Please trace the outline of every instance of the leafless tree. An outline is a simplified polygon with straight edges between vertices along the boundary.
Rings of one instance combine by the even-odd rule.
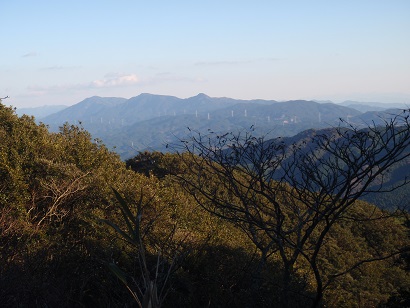
[[[72,207],[75,202],[85,195],[88,187],[87,178],[91,172],[83,172],[72,164],[66,164],[56,163],[52,161],[43,159],[39,161],[44,169],[45,175],[39,181],[39,186],[32,190],[32,201],[27,210],[33,221],[36,221],[38,227],[46,221],[52,222],[52,220],[61,222],[73,210]]]
[[[283,306],[290,295],[290,286],[297,262],[301,259],[308,264],[316,282],[316,294],[312,302],[312,308],[321,305],[324,292],[335,279],[366,263],[385,259],[409,250],[409,247],[399,247],[389,253],[359,260],[344,270],[325,275],[319,264],[318,259],[325,242],[335,224],[345,219],[353,220],[358,218],[350,214],[358,199],[370,193],[380,193],[393,190],[408,183],[407,176],[396,187],[387,187],[385,178],[390,168],[410,156],[410,133],[409,110],[403,110],[402,113],[384,121],[384,125],[373,125],[361,130],[344,122],[340,126],[318,131],[312,130],[306,133],[306,138],[290,143],[280,138],[269,140],[265,137],[254,137],[251,132],[229,133],[224,135],[193,133],[186,140],[182,140],[182,149],[179,149],[180,157],[186,164],[188,172],[175,174],[185,189],[193,195],[200,206],[218,216],[233,222],[245,232],[260,251],[262,263],[273,253],[279,254],[283,267]],[[360,220],[382,219],[392,214],[379,211],[375,211]]]
[[[5,96],[7,97],[0,98],[0,104],[2,104],[2,101],[5,99],[9,98],[9,96]]]

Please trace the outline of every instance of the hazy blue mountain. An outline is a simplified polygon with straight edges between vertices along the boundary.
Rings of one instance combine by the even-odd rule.
[[[204,94],[200,94],[194,97],[183,99],[171,96],[146,94],[142,94],[129,99],[121,98],[112,98],[94,97],[88,98],[83,101],[49,117],[43,120],[56,130],[63,122],[76,123],[81,122],[84,127],[92,132],[110,129],[120,128],[137,122],[168,115],[180,115],[185,113],[206,112],[237,103],[237,101],[227,98],[210,98]]]
[[[72,124],[76,124],[81,121],[82,122],[88,122],[92,123],[94,119],[94,121],[100,120],[103,115],[106,115],[107,111],[116,106],[125,102],[127,100],[124,98],[110,97],[101,97],[95,96],[86,99],[61,111],[48,116],[43,119],[43,122],[49,124],[52,129],[62,125],[63,123],[68,122]]]
[[[238,100],[230,98],[213,98],[201,93],[196,96],[184,99],[171,96],[143,94],[128,99],[120,98],[114,98],[92,97],[45,118],[41,120],[55,130],[65,122],[72,124],[80,124],[96,138],[100,138],[110,148],[114,148],[124,159],[128,158],[145,149],[167,151],[166,145],[184,137],[189,133],[188,129],[205,132],[209,129],[220,133],[250,129],[251,125],[259,136],[268,133],[273,136],[291,136],[309,128],[321,128],[331,126],[337,126],[341,118],[347,119],[361,114],[358,110],[330,103],[321,104],[311,101],[296,100],[298,101],[279,102],[271,100]]]
[[[323,104],[324,103],[332,103],[333,105],[334,102],[330,100],[312,100],[315,102]]]
[[[387,109],[398,108],[406,108],[406,105],[406,104],[389,103],[369,102],[360,102],[348,100],[341,103],[339,104],[342,106],[353,108],[357,110],[362,112],[375,111],[382,111]],[[410,107],[408,106],[407,106],[408,109]]]
[[[47,105],[45,106],[36,107],[22,108],[16,108],[16,112],[20,117],[24,114],[31,116],[33,116],[37,119],[41,119],[47,116],[55,113],[65,109],[68,107],[64,105]]]
[[[402,208],[406,206],[409,211],[408,201],[410,197],[410,184],[401,187],[393,191],[366,195],[361,198],[383,209],[393,210],[398,206]],[[337,128],[325,128],[323,129],[308,129],[290,137],[282,137],[279,139],[271,139],[266,141],[266,143],[275,142],[281,142],[290,149],[295,145],[302,151],[308,152],[317,147],[313,142],[314,136],[323,135],[329,135],[335,132]],[[397,187],[403,183],[404,178],[410,178],[410,159],[407,158],[391,166],[383,176],[383,180],[386,188]],[[380,182],[375,182],[369,187],[378,190]],[[274,174],[278,180],[284,175],[279,171]],[[292,162],[293,157],[290,157],[288,163]],[[407,148],[404,153],[410,151],[410,148]],[[380,176],[380,181],[382,180]]]
[[[356,126],[357,127],[363,127],[375,125],[383,125],[386,121],[389,122],[397,115],[401,113],[404,109],[399,109],[394,108],[390,109],[386,109],[381,111],[369,111],[355,116],[349,117],[349,123]]]

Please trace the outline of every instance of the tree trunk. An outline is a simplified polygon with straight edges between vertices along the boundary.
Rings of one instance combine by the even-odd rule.
[[[280,298],[280,306],[285,308],[293,306],[290,304],[291,294],[290,289],[291,287],[292,271],[293,266],[287,264],[284,269],[283,284],[283,290],[282,295]]]
[[[316,287],[316,295],[314,299],[311,307],[313,308],[320,307],[322,303],[323,293],[323,285],[321,276],[319,270],[315,261],[312,261],[311,265],[314,273],[317,286]]]

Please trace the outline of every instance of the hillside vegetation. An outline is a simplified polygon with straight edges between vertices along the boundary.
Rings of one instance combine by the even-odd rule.
[[[144,152],[124,163],[117,154],[110,152],[99,140],[93,140],[88,132],[76,126],[65,125],[57,132],[50,132],[45,125],[38,125],[33,118],[26,116],[18,117],[13,109],[0,105],[0,298],[2,307],[128,307],[149,301],[148,294],[156,288],[163,307],[305,307],[314,304],[316,285],[313,272],[303,259],[297,260],[285,294],[282,276],[286,274],[277,249],[273,249],[265,258],[245,231],[247,227],[212,214],[198,204],[199,197],[188,192],[177,178],[182,174],[190,178],[199,176],[189,164],[190,156]],[[357,201],[349,211],[349,217],[356,218],[338,221],[326,237],[318,258],[319,269],[326,274],[348,272],[332,280],[324,292],[322,306],[335,307],[393,307],[409,305],[410,280],[408,272],[408,222],[404,216],[390,216],[368,203]],[[401,252],[376,262],[366,262],[350,269],[359,260],[367,260],[391,253],[394,249]],[[367,220],[369,211],[378,214],[385,219]],[[218,193],[229,195],[230,191],[220,186]],[[286,217],[292,220],[293,212],[285,212]],[[128,210],[135,220],[127,220]],[[287,199],[292,204],[298,203],[298,199]],[[286,185],[286,192],[292,192],[292,186]],[[208,182],[219,183],[211,177]]]

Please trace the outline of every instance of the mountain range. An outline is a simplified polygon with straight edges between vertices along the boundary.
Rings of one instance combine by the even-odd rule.
[[[16,108],[16,112],[20,117],[24,114],[31,116],[33,116],[38,120],[43,118],[49,115],[60,111],[67,108],[69,106],[63,105],[45,105],[45,106],[26,108]]]
[[[355,102],[346,102],[342,104],[335,104],[331,102],[321,102],[298,100],[280,102],[272,100],[239,100],[225,97],[219,98],[210,97],[202,93],[190,98],[182,99],[177,97],[144,93],[129,99],[117,97],[90,97],[74,105],[38,119],[49,126],[51,130],[56,131],[65,123],[80,125],[90,132],[93,137],[100,139],[111,149],[117,152],[124,159],[134,156],[142,151],[147,150],[169,151],[167,145],[177,142],[188,134],[190,130],[205,132],[209,129],[218,132],[247,130],[252,126],[256,135],[268,134],[273,137],[282,136],[291,136],[310,128],[318,129],[327,127],[340,125],[340,120],[357,125],[365,125],[384,118],[389,113],[379,105],[374,107],[373,111],[364,112],[349,106],[366,106],[366,109],[371,109],[371,105]]]
[[[180,140],[186,138],[193,131],[206,135],[210,131],[217,133],[248,131],[251,127],[254,136],[265,136],[265,138],[286,137],[296,143],[306,137],[308,130],[318,130],[342,125],[347,126],[364,127],[388,120],[406,106],[363,103],[348,101],[338,105],[329,101],[322,102],[301,100],[280,102],[272,100],[240,100],[229,98],[214,98],[201,93],[193,97],[183,99],[172,96],[142,94],[128,99],[117,97],[90,97],[70,107],[56,106],[55,112],[50,108],[39,108],[34,110],[40,115],[38,120],[48,125],[51,131],[57,131],[65,123],[83,126],[95,138],[101,139],[108,148],[115,151],[125,160],[147,150],[167,152],[177,149]],[[391,194],[383,199],[368,200],[378,205],[388,207],[391,200],[397,197],[410,197],[410,193],[406,193],[406,187],[398,194]],[[410,161],[394,170],[395,174],[409,173]],[[18,110],[18,114],[22,114],[24,110]],[[44,117],[47,112],[51,113]]]

